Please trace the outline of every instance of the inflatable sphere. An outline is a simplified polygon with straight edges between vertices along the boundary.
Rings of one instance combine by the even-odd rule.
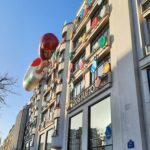
[[[50,58],[52,54],[56,49],[59,43],[59,42],[57,38],[54,34],[50,33],[47,33],[43,35],[41,39],[39,47],[40,55],[40,56],[42,60],[46,60],[50,59]]]

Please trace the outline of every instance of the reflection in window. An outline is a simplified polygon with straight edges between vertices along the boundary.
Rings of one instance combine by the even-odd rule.
[[[112,150],[112,133],[111,116],[110,99],[110,97],[109,97],[104,100],[96,104],[90,108],[90,119],[91,117],[90,123],[90,127],[89,144],[89,149],[92,150],[98,150],[102,149],[107,150]]]
[[[69,143],[68,150],[81,150],[81,145],[82,141],[81,143],[82,133],[82,113],[79,114],[71,118],[70,122],[69,137]]]
[[[46,135],[43,134],[41,135],[40,135],[39,148],[39,150],[44,150],[44,139],[45,141],[44,136]]]
[[[51,150],[51,146],[52,140],[53,130],[52,129],[48,131],[47,134],[46,146],[45,150]]]
[[[110,55],[108,55],[102,59],[101,58],[99,62],[99,60],[96,62],[98,62],[97,66],[98,64],[97,70],[93,73],[90,72],[90,84],[94,84],[93,83],[97,77],[101,77],[103,74],[103,68],[105,65],[105,64],[110,62]]]

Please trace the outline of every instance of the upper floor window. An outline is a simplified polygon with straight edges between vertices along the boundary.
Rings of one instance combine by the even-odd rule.
[[[64,32],[62,36],[62,38],[66,38],[67,36],[67,32]]]
[[[63,62],[65,58],[65,51],[62,51],[60,54],[60,59],[59,57],[61,63],[62,62]]]
[[[68,150],[81,150],[82,138],[82,113],[79,114],[75,116],[70,119],[69,135]]]
[[[82,42],[82,38],[83,36],[86,32],[86,28],[84,28],[81,32],[76,40],[74,41],[73,46],[75,50]]]
[[[39,146],[38,150],[44,150],[44,144],[45,138],[45,134],[41,134],[43,135],[40,135]]]
[[[51,146],[52,140],[53,130],[51,129],[47,131],[46,144],[45,150],[51,150]]]
[[[109,26],[108,25],[100,31],[93,39],[91,42],[91,46],[90,50],[91,54],[92,52],[100,47],[100,41],[99,41],[102,36],[106,36],[106,38],[109,34]]]
[[[148,17],[147,20],[147,29],[148,27],[149,37],[150,35],[150,17]]]
[[[58,77],[60,80],[61,83],[63,80],[63,73],[64,73],[62,69],[60,72],[59,70]]]
[[[149,87],[149,91],[150,89],[150,68],[148,69],[147,70],[148,81]]]
[[[49,120],[53,120],[54,114],[54,105],[51,105],[49,111]]]
[[[42,123],[43,121],[47,120],[48,116],[48,111],[44,111],[41,115],[42,115],[41,120]]]
[[[75,97],[80,94],[83,90],[85,86],[84,85],[84,80],[82,78],[82,80],[75,84],[74,87],[73,93],[73,97]]]
[[[59,93],[58,95],[57,93],[57,98],[56,107],[59,107],[61,99],[61,93]]]
[[[110,62],[110,55],[108,55],[101,60],[97,60],[97,66],[98,66],[96,71],[93,73],[90,72],[90,84],[94,84],[93,83],[97,77],[99,77],[103,75],[103,68],[105,64]]]
[[[85,59],[85,53],[86,52],[82,53],[79,57],[74,63],[74,71],[79,70],[79,67],[80,61]]]

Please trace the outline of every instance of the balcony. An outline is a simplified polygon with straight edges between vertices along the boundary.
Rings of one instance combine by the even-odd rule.
[[[86,41],[82,43],[80,43],[80,45],[74,49],[74,52],[73,50],[74,54],[72,60],[77,59],[75,58],[79,56],[79,55],[86,47],[94,37],[95,33],[97,33],[108,23],[109,19],[109,15],[107,14],[104,18],[100,19],[100,20],[95,28],[92,28],[91,26],[91,28],[87,34]]]
[[[144,0],[141,5],[144,18],[145,17],[146,17],[150,15],[150,1],[148,0]]]
[[[57,85],[56,90],[56,94],[61,92],[62,90],[62,84],[58,84],[60,85]]]
[[[65,51],[66,46],[66,42],[65,42],[61,44],[60,49],[60,54],[64,49]]]
[[[92,41],[90,40],[94,37],[95,33],[98,33],[109,21],[109,14],[106,15],[106,16],[101,19],[100,20],[95,28],[93,28],[91,27],[90,31],[87,36],[87,40]]]
[[[108,73],[103,75],[102,77],[101,75],[101,81],[99,85],[97,87],[96,83],[94,83],[87,88],[82,91],[78,96],[74,97],[71,98],[70,103],[70,109],[79,107],[80,106],[84,103],[91,99],[98,94],[99,94],[107,89],[111,87],[112,81],[112,74],[113,73],[109,72]]]
[[[90,14],[92,14],[96,8],[97,6],[98,8],[98,3],[97,5],[98,0],[92,0],[91,5],[90,3],[90,8],[91,8],[86,16],[80,20],[80,21],[77,25],[77,29],[76,27],[74,31],[75,33],[73,39],[73,40],[76,39],[76,38],[81,30],[82,30],[90,18]]]
[[[64,62],[63,62],[59,64],[58,68],[58,72],[59,72],[64,69]]]
[[[110,40],[110,36],[107,37],[107,42],[105,46],[103,47],[105,48],[100,48],[96,49],[91,53],[90,54],[86,59],[85,61],[89,63],[86,63],[87,68],[89,68],[91,65],[93,61],[94,57],[94,56],[98,56],[96,57],[99,58],[105,56],[110,53],[110,44],[111,46]],[[79,70],[76,70],[76,71],[72,73],[74,77],[74,82],[76,80],[83,75],[83,71],[85,74],[86,70],[82,69],[84,70],[77,69]]]

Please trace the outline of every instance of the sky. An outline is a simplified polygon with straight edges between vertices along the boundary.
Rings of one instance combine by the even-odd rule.
[[[0,137],[4,140],[8,134],[13,124],[15,123],[16,117],[19,112],[23,107],[29,100],[33,92],[27,92],[23,89],[22,85],[22,81],[25,73],[28,67],[34,59],[38,57],[38,48],[40,37],[44,34],[48,32],[54,33],[60,41],[61,35],[62,27],[65,21],[70,23],[74,19],[77,12],[79,8],[83,1],[84,0],[0,0],[0,74],[9,73],[9,76],[13,77],[18,80],[15,90],[19,95],[10,95],[6,99],[7,105],[1,105],[0,110]]]

